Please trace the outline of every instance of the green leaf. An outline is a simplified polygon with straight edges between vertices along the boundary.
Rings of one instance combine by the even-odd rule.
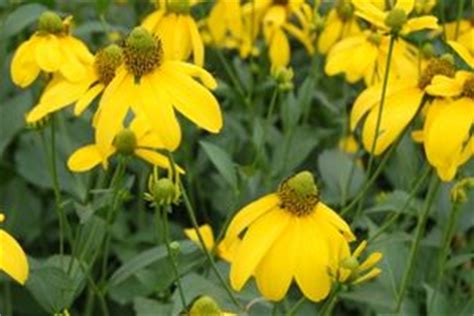
[[[451,269],[463,264],[466,262],[471,260],[474,259],[474,253],[466,253],[468,254],[464,254],[456,256],[447,261],[446,265],[446,269]]]
[[[426,296],[427,316],[439,316],[450,315],[450,311],[452,311],[452,306],[449,302],[444,294],[439,291],[435,291],[432,287],[427,284],[423,284],[427,294]]]
[[[159,302],[155,300],[139,297],[138,297],[133,300],[133,305],[136,316],[147,316],[166,315],[170,315],[172,306],[171,304],[164,304]]]
[[[160,260],[167,259],[168,254],[165,245],[161,245],[147,250],[136,256],[121,266],[111,277],[109,282],[111,286],[116,286],[123,282],[136,273],[154,263]],[[191,253],[197,250],[196,246],[190,241],[179,242],[181,246],[180,250],[180,254],[186,255]]]
[[[110,0],[96,0],[96,6],[97,12],[99,15],[103,15],[107,10],[111,2]]]
[[[7,37],[14,35],[21,31],[24,28],[36,21],[40,14],[48,9],[45,6],[35,3],[19,6],[17,9],[7,16],[4,26],[4,36]]]
[[[2,155],[5,149],[15,136],[19,132],[24,128],[25,124],[25,114],[32,104],[32,98],[29,92],[18,94],[18,95],[6,101],[0,105],[0,156]]]
[[[237,188],[237,176],[235,167],[230,155],[218,146],[209,142],[203,141],[199,141],[200,144],[213,164],[214,164],[218,171],[234,190],[238,189]]]

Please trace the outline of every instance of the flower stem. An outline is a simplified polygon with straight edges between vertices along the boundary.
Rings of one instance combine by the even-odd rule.
[[[405,210],[410,204],[416,195],[422,185],[430,173],[432,169],[427,164],[421,174],[417,179],[416,183],[414,184],[409,196],[401,208],[394,212],[390,218],[378,229],[378,231],[373,234],[368,241],[369,244],[379,237],[382,234],[392,225],[394,224],[401,215],[403,210]]]
[[[336,284],[335,288],[330,295],[329,299],[324,304],[322,309],[318,315],[324,316],[328,316],[332,315],[332,311],[338,299],[338,295],[341,289],[339,284]]]
[[[168,218],[168,211],[166,207],[155,206],[155,211],[159,216],[161,212],[161,235],[166,247],[169,259],[172,266],[173,272],[175,276],[176,283],[183,308],[184,310],[187,306],[186,300],[183,288],[181,283],[180,278],[178,267],[176,260],[175,255],[172,250],[170,244],[170,236]]]
[[[306,300],[306,298],[307,297],[303,296],[287,311],[286,316],[291,316],[295,315],[298,310],[301,306]]]
[[[411,247],[405,270],[402,279],[399,293],[396,304],[396,312],[399,311],[408,286],[408,284],[411,279],[415,264],[416,257],[423,235],[424,235],[426,223],[433,203],[437,194],[440,182],[436,174],[432,174],[430,183],[425,201],[424,208],[419,216],[415,234],[415,238]]]
[[[229,297],[235,305],[239,308],[243,310],[243,306],[241,304],[234,295],[231,289],[219,271],[217,267],[213,257],[207,249],[202,235],[199,229],[199,226],[196,218],[195,213],[188,196],[185,188],[181,181],[177,180],[179,181],[179,186],[188,215],[197,234],[202,249],[205,254],[206,258],[219,281],[223,286]],[[173,156],[171,152],[168,152],[168,157],[170,161],[170,165],[174,168],[175,164]]]
[[[375,156],[374,154],[379,136],[383,113],[386,97],[389,79],[389,77],[394,46],[397,36],[392,34],[390,35],[390,39],[385,71],[383,82],[382,91],[380,102],[380,106],[378,110],[373,142],[371,147],[369,160],[368,164],[367,173],[370,177],[373,167],[375,160]],[[356,218],[358,218],[362,209],[362,204],[364,200],[365,194],[359,201],[356,213]]]

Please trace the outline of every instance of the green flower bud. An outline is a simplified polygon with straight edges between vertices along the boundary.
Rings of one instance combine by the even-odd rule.
[[[38,30],[40,33],[53,34],[59,34],[63,32],[64,28],[63,23],[60,17],[55,13],[51,11],[44,11],[40,16],[38,20]]]
[[[393,32],[398,33],[406,22],[407,22],[408,18],[407,14],[406,13],[403,9],[395,8],[390,11],[387,16],[385,20],[385,25],[389,27],[392,31]]]
[[[128,129],[123,129],[122,131],[118,133],[114,140],[113,144],[116,148],[119,153],[123,155],[132,155],[134,152],[136,148],[137,144],[137,140],[135,134],[132,130]]]
[[[168,205],[178,200],[180,194],[179,190],[176,185],[173,181],[167,178],[158,179],[158,180],[152,184],[153,194],[153,198],[154,202],[158,205]]]
[[[189,14],[189,13],[191,9],[191,5],[189,0],[167,0],[166,4],[167,6],[167,11],[178,14]]]
[[[189,313],[190,316],[220,316],[222,312],[219,306],[211,297],[207,296],[202,296],[199,298],[193,303]]]

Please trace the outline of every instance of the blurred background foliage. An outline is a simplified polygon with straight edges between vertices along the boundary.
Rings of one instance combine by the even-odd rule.
[[[73,174],[66,170],[67,157],[77,148],[93,139],[90,127],[91,112],[76,119],[68,109],[56,115],[58,129],[56,154],[61,189],[65,197],[64,204],[75,239],[76,259],[57,255],[58,229],[53,188],[48,171],[48,162],[44,144],[52,140],[48,129],[25,127],[24,114],[34,105],[45,82],[38,80],[32,89],[22,90],[14,86],[10,80],[9,67],[13,52],[33,32],[38,15],[45,10],[53,10],[64,16],[72,14],[74,18],[73,34],[86,42],[92,52],[124,35],[154,9],[149,1],[54,1],[0,1],[0,208],[8,217],[4,227],[20,240],[29,256],[30,278],[25,287],[20,287],[0,275],[0,314],[5,315],[45,315],[59,312],[67,307],[72,315],[101,315],[90,290],[91,284],[80,266],[88,267],[97,257],[106,229],[104,217],[111,192],[104,186],[112,174],[99,168],[86,174]],[[276,189],[279,181],[297,171],[307,169],[316,174],[323,200],[339,211],[359,192],[366,178],[364,167],[368,156],[361,151],[350,153],[340,150],[339,141],[348,134],[348,111],[363,86],[347,84],[342,77],[326,77],[323,72],[323,56],[308,57],[300,46],[294,46],[293,50],[294,89],[288,92],[276,92],[277,84],[270,74],[266,53],[244,61],[236,53],[206,48],[206,68],[219,80],[218,95],[224,115],[224,129],[219,135],[208,135],[181,119],[184,141],[174,157],[188,171],[183,180],[198,215],[199,223],[210,223],[218,233],[234,212],[251,200]],[[345,291],[335,310],[335,315],[387,315],[392,313],[416,224],[416,216],[421,210],[427,186],[425,182],[413,200],[409,194],[425,167],[422,149],[411,140],[407,132],[364,201],[362,218],[352,224],[359,239],[371,238],[382,222],[396,212],[403,212],[396,223],[370,243],[370,249],[383,252],[382,275],[373,282]],[[143,198],[151,168],[143,162],[134,161],[129,165],[121,197],[124,202],[113,227],[111,271],[105,284],[110,292],[107,298],[112,315],[164,315],[182,311],[164,246],[156,246],[158,232],[153,221],[153,210]],[[471,315],[474,311],[473,290],[474,278],[474,199],[472,190],[468,202],[461,206],[440,291],[433,297],[436,280],[436,261],[452,206],[448,195],[453,184],[443,184],[430,217],[408,293],[401,310],[400,315]],[[182,204],[171,213],[173,238],[180,242],[179,268],[188,302],[205,293],[214,297],[225,310],[233,310],[233,305],[207,265],[204,257],[197,247],[185,238],[182,229],[191,226]],[[294,288],[285,301],[274,308],[268,301],[254,302],[250,315],[282,314],[301,297]],[[236,296],[247,304],[259,295],[252,283]],[[213,3],[203,3],[192,13],[197,17],[204,17]],[[314,303],[304,302],[297,315],[314,314]],[[474,176],[473,161],[460,172],[465,176]],[[445,16],[454,20],[455,6],[449,2]],[[466,16],[472,13],[472,3],[466,2]],[[218,263],[224,274],[229,273],[227,264]],[[350,222],[352,213],[345,218]]]

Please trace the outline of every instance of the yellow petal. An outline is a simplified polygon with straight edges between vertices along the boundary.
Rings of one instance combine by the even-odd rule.
[[[462,59],[472,68],[474,68],[474,58],[473,56],[466,47],[454,41],[449,41],[448,43]]]
[[[259,218],[269,211],[276,207],[279,202],[279,197],[275,194],[268,194],[249,204],[240,210],[235,216],[232,220],[227,229],[226,234],[226,238],[234,239],[238,237],[242,231],[250,225]]]
[[[334,226],[335,228],[343,234],[347,241],[351,241],[355,240],[355,237],[350,228],[350,227],[340,215],[335,212],[323,203],[319,202],[316,207],[316,210],[314,211],[315,217],[318,221],[327,222]]]
[[[95,145],[87,145],[75,151],[69,158],[67,163],[68,167],[71,171],[78,172],[84,172],[90,170],[108,158],[100,152],[99,148]]]
[[[192,77],[198,78],[205,86],[212,90],[217,87],[217,83],[214,77],[208,72],[204,68],[188,63],[177,61],[167,61],[167,64],[170,65],[170,68],[175,68],[177,72],[188,74]]]
[[[308,218],[301,219],[299,233],[300,237],[303,242],[300,246],[299,251],[298,265],[295,269],[295,279],[300,289],[306,297],[313,301],[319,301],[325,298],[329,293],[331,282],[328,272],[329,270],[329,253],[328,244],[318,231],[318,227],[314,225],[316,223]]]
[[[288,212],[278,209],[274,209],[255,221],[249,228],[238,248],[231,266],[230,273],[230,284],[235,290],[240,291],[247,281],[250,276],[255,273],[255,269],[267,252],[287,226],[291,216]]]
[[[37,63],[41,69],[47,72],[53,72],[58,71],[64,61],[62,59],[61,48],[57,37],[53,35],[46,35],[38,38],[35,48],[35,56]]]
[[[91,103],[104,89],[105,88],[103,84],[99,83],[93,86],[86,91],[78,100],[75,106],[74,110],[74,114],[78,116],[82,114],[84,111]]]
[[[345,72],[346,72],[352,62],[351,56],[354,49],[355,49],[366,42],[366,35],[361,35],[347,38],[334,45],[328,55],[325,67],[325,73],[330,76]]]
[[[378,252],[375,252],[371,254],[370,255],[358,268],[358,271],[364,271],[369,269],[379,262],[382,258],[383,257],[382,253]]]
[[[215,243],[214,240],[214,235],[212,229],[209,224],[205,224],[203,225],[202,225],[198,228],[201,235],[203,239],[207,251],[211,251],[213,248]],[[188,228],[190,229],[184,229],[184,233],[186,236],[200,247],[201,247],[201,245],[196,229],[192,228]]]
[[[141,25],[143,27],[149,31],[154,33],[159,22],[163,16],[165,12],[164,10],[156,10],[156,11],[147,16],[144,20]]]
[[[136,149],[134,153],[137,156],[143,159],[153,165],[155,165],[169,170],[170,166],[169,159],[165,156],[157,152],[151,150],[145,149]],[[182,174],[184,174],[185,173],[183,169],[179,166],[175,166],[177,171]]]
[[[416,32],[421,30],[428,29],[435,30],[439,28],[438,21],[437,17],[431,16],[421,16],[423,17],[418,17],[409,19],[403,27],[402,32],[403,34],[407,34],[412,32]]]
[[[0,229],[0,271],[3,271],[10,276],[15,280],[21,284],[25,283],[28,277],[29,272],[28,263],[26,256],[23,250],[16,240],[9,234],[5,230]]]
[[[40,71],[40,69],[36,62],[34,51],[35,42],[32,38],[19,46],[14,55],[11,64],[11,71],[12,81],[17,85],[24,88],[30,85],[37,77]]]
[[[62,63],[59,70],[63,76],[72,82],[82,80],[85,75],[86,75],[87,67],[92,65],[92,61],[89,63],[82,63],[80,58],[75,55],[75,51],[73,50],[74,44],[71,45],[70,37],[60,38],[60,49],[62,57]]]
[[[355,250],[354,249],[353,256],[356,258],[358,258],[360,255],[365,249],[367,245],[367,241],[365,240],[361,242]]]
[[[157,73],[142,77],[138,88],[140,109],[150,123],[153,130],[160,136],[163,141],[163,143],[167,149],[173,151],[179,146],[181,139],[181,129],[174,112],[172,104],[171,94],[162,88],[168,85],[169,78],[166,78],[166,73],[162,72],[161,68]]]
[[[441,75],[437,75],[433,77],[430,85],[425,88],[426,92],[431,95],[435,96],[450,97],[458,96],[462,93],[463,89],[463,82],[459,82],[458,80]]]
[[[413,10],[415,5],[415,0],[397,0],[394,8],[403,10],[408,16]]]
[[[208,90],[188,76],[178,72],[170,65],[166,63],[161,66],[162,75],[160,77],[161,87],[167,91],[173,104],[177,110],[200,127],[214,133],[220,132],[223,123],[222,116],[219,105],[215,97]]]
[[[354,281],[353,284],[360,284],[360,283],[368,281],[378,276],[382,272],[381,269],[377,268],[375,268],[370,271],[370,272],[359,278]]]
[[[279,28],[275,28],[269,44],[269,54],[272,66],[274,68],[284,67],[288,65],[290,58],[290,48],[288,40],[284,32]]]
[[[193,55],[194,63],[198,66],[202,67],[202,66],[204,62],[204,46],[196,24],[194,20],[191,16],[186,16],[184,21],[187,25],[192,44],[193,50]]]
[[[255,272],[255,276],[258,289],[266,299],[277,301],[281,300],[287,292],[293,278],[294,271],[298,264],[297,260],[298,258],[301,245],[304,241],[300,239],[300,231],[299,224],[301,220],[297,217],[291,217],[288,224],[262,259]]]
[[[417,112],[424,94],[417,88],[411,88],[401,91],[386,98],[380,123],[374,154],[378,155],[385,151],[387,147],[391,145],[413,118]],[[371,151],[375,137],[378,115],[380,108],[378,105],[369,114],[364,125],[362,137],[364,146],[367,151]]]
[[[319,37],[318,42],[318,49],[321,54],[326,54],[329,50],[337,41],[340,37],[342,32],[343,24],[339,18],[337,13],[335,9],[332,9],[329,13],[326,21],[325,26]]]
[[[416,130],[411,133],[411,136],[414,142],[419,143],[423,143],[424,139],[424,135],[423,130]]]
[[[306,49],[309,54],[313,54],[314,52],[313,42],[310,36],[310,33],[295,26],[289,23],[283,23],[282,28],[304,45]]]
[[[371,3],[366,0],[353,0],[352,2],[356,9],[355,14],[365,20],[371,23],[381,29],[386,30],[387,28],[384,22],[386,15],[378,7]]]
[[[233,240],[226,238],[225,238],[218,244],[217,249],[218,256],[224,260],[230,263],[232,262],[236,252],[241,242],[241,238],[234,238]]]

